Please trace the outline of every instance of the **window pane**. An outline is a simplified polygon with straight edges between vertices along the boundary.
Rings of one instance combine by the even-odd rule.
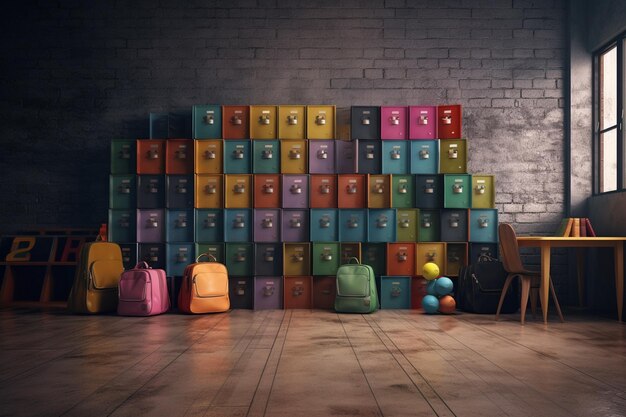
[[[613,129],[600,135],[600,192],[613,191],[617,189],[617,129]]]
[[[601,122],[600,130],[608,128],[617,124],[617,47],[613,47],[608,51],[600,56],[600,124]]]

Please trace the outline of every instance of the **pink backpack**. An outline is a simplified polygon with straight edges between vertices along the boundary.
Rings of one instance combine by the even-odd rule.
[[[135,316],[148,316],[160,314],[168,311],[170,304],[165,271],[161,269],[151,269],[146,262],[140,262],[133,269],[123,272],[119,282],[118,292],[119,296],[118,311],[118,315]]]

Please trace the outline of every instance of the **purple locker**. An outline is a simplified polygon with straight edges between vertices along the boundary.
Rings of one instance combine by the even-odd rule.
[[[356,141],[335,140],[335,172],[339,174],[351,174],[357,172],[357,166]]]
[[[381,139],[396,140],[402,140],[407,139],[407,107],[381,107]]]
[[[282,211],[282,220],[281,224],[282,240],[286,242],[305,242],[309,241],[309,210],[291,210],[287,209]]]
[[[315,140],[313,141],[309,141],[309,173],[314,174],[321,174],[334,173],[335,169],[335,141],[331,140]]]
[[[146,242],[153,243],[164,242],[164,221],[165,223],[164,214],[164,210],[158,210],[146,209],[144,210],[137,210],[137,241],[141,243]]]
[[[437,106],[411,106],[409,109],[409,139],[436,139],[437,123]]]
[[[309,194],[308,187],[308,175],[282,175],[282,208],[309,208],[308,199]]]
[[[282,289],[282,277],[270,277],[258,276],[254,278],[254,310],[271,309],[282,309],[283,290]]]
[[[259,242],[278,242],[280,239],[280,227],[281,223],[280,216],[280,209],[254,209],[254,241]]]

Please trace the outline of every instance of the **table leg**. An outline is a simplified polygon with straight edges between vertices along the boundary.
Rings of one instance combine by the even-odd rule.
[[[540,296],[544,323],[547,323],[548,312],[549,298],[549,290],[550,268],[550,250],[551,248],[549,242],[543,242],[541,246],[541,277]]]
[[[584,296],[585,284],[584,265],[585,267],[584,258],[584,248],[576,248],[577,266],[577,273],[578,295],[578,299],[580,307],[584,306]]]
[[[616,242],[615,247],[614,253],[615,259],[615,276],[617,297],[617,301],[618,321],[622,322],[623,304],[624,278],[624,245],[622,241]]]

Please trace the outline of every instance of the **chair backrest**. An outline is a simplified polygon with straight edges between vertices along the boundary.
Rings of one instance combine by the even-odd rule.
[[[515,273],[524,271],[524,267],[519,253],[519,249],[514,228],[509,224],[501,223],[498,228],[499,237],[502,254],[501,260],[506,271],[510,273]]]

